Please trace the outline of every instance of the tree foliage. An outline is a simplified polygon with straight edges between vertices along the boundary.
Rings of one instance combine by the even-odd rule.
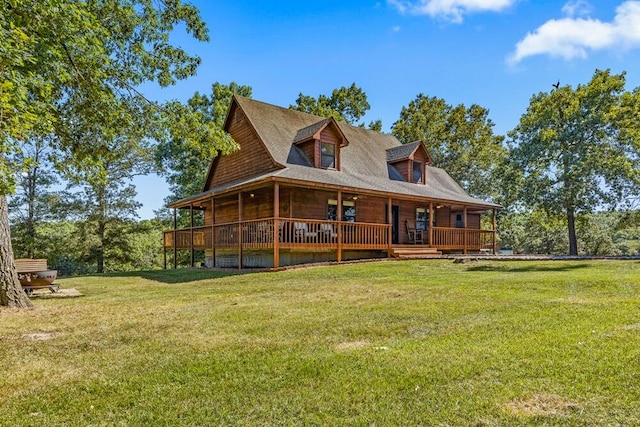
[[[296,104],[288,108],[323,117],[332,117],[340,121],[344,121],[350,124],[355,125],[366,113],[370,108],[366,93],[354,83],[349,87],[343,87],[333,90],[330,96],[320,95],[316,98],[300,93],[296,100]],[[370,123],[370,128],[379,131],[382,123],[378,120]]]
[[[640,193],[640,90],[625,92],[625,74],[612,74],[608,71],[596,70],[590,82],[584,85],[559,87],[548,93],[542,92],[532,97],[527,111],[521,118],[517,127],[509,133],[510,140],[510,161],[505,178],[506,193],[511,195],[512,201],[526,208],[543,210],[551,215],[563,215],[567,224],[570,254],[578,254],[576,230],[576,217],[604,207],[615,208],[624,206]]]
[[[451,106],[443,99],[420,94],[407,106],[402,108],[399,120],[392,125],[392,132],[403,144],[420,140],[424,143],[436,166],[444,169],[471,194],[477,197],[497,198],[495,179],[506,153],[503,143],[504,137],[493,133],[493,123],[488,117],[489,111],[475,104],[467,108],[463,105]]]
[[[166,202],[173,201],[196,194],[202,191],[207,170],[212,160],[217,154],[217,149],[225,153],[237,148],[230,136],[223,131],[224,122],[232,97],[236,94],[246,97],[251,97],[251,87],[240,85],[234,82],[226,85],[217,82],[212,85],[212,93],[208,95],[196,92],[185,105],[178,102],[169,103],[167,107],[176,111],[180,121],[190,120],[174,125],[174,131],[160,142],[157,149],[156,160],[170,186],[171,194]],[[198,126],[202,128],[193,139],[184,136],[194,135],[192,126]]]
[[[194,74],[201,59],[169,44],[169,35],[178,25],[198,40],[208,40],[207,30],[196,8],[180,1],[130,0],[79,1],[69,0],[1,0],[2,12],[0,16],[0,120],[0,190],[2,204],[7,205],[5,195],[12,191],[15,183],[5,154],[17,151],[17,140],[31,137],[36,122],[47,124],[50,128],[43,130],[58,135],[59,148],[72,151],[78,162],[91,162],[108,153],[111,143],[121,130],[106,125],[113,116],[121,117],[125,128],[155,129],[146,125],[151,118],[160,126],[172,122],[168,115],[174,112],[170,109],[159,110],[135,89],[145,82],[155,82],[164,87]],[[0,295],[18,295],[19,284],[15,278],[9,234],[8,218],[4,215],[0,229],[0,243],[9,246],[0,260]],[[75,134],[67,131],[73,118],[82,122],[85,130],[93,123],[92,134],[101,136],[89,145],[86,141],[67,137]],[[27,298],[1,299],[4,305],[29,306]]]
[[[62,207],[63,192],[51,190],[53,186],[60,183],[58,176],[53,169],[51,158],[52,153],[49,142],[50,135],[44,136],[35,136],[20,142],[20,151],[7,158],[13,163],[19,165],[16,192],[8,201],[10,222],[18,233],[14,235],[13,241],[19,241],[24,250],[22,257],[33,258],[39,241],[45,236],[39,236],[37,226],[40,222],[63,218]]]

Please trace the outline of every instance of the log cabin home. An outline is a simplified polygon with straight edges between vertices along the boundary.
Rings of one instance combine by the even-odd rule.
[[[432,166],[429,154],[421,140],[403,145],[394,136],[350,125],[332,118],[324,118],[234,95],[223,127],[241,147],[229,155],[218,155],[211,163],[202,193],[169,204],[174,214],[174,229],[164,232],[165,269],[167,262],[167,251],[173,251],[173,267],[177,268],[177,251],[189,250],[192,267],[194,263],[194,251],[204,251],[204,266],[209,267],[232,268],[276,268],[296,264],[387,257],[416,257],[437,256],[442,253],[495,252],[496,211],[500,206],[470,197],[443,169]],[[175,227],[176,209],[190,210],[191,226],[182,230]],[[198,210],[201,224],[194,226],[194,213]]]

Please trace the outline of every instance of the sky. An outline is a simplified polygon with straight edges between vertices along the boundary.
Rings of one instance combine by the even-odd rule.
[[[209,28],[211,42],[197,42],[177,28],[170,41],[203,59],[198,74],[169,88],[144,87],[146,95],[159,101],[175,99],[185,101],[196,92],[210,94],[213,82],[251,85],[254,99],[285,107],[293,104],[300,93],[314,97],[354,83],[366,92],[371,108],[362,121],[382,120],[384,132],[389,132],[404,106],[421,94],[444,99],[450,105],[479,105],[487,109],[496,134],[505,134],[516,126],[532,95],[553,89],[552,84],[575,86],[588,83],[596,69],[609,69],[614,73],[626,72],[627,91],[640,86],[640,1],[608,0],[399,0],[307,1],[192,0]],[[167,183],[159,176],[136,178],[141,218],[151,218],[169,193]]]

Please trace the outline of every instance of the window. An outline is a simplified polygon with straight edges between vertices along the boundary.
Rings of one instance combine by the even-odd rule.
[[[351,201],[343,201],[342,214],[342,221],[351,222],[356,222],[356,213],[355,202]],[[327,219],[333,221],[338,221],[338,211],[337,200],[333,199],[329,199],[327,206]]]
[[[456,228],[463,228],[464,226],[463,221],[462,214],[456,214]]]
[[[356,222],[356,215],[355,202],[351,201],[343,201],[343,216],[342,220],[348,222]]]
[[[321,167],[326,168],[335,168],[335,145],[330,143],[326,143],[322,142],[321,145]]]
[[[338,220],[337,211],[337,200],[328,199],[327,212],[327,219],[331,221],[336,221]]]
[[[429,213],[428,209],[422,208],[417,208],[416,211],[416,229],[418,230],[422,230],[424,231],[428,229],[429,219]]]
[[[416,183],[422,183],[423,181],[423,165],[421,162],[415,161],[413,163],[413,182]]]

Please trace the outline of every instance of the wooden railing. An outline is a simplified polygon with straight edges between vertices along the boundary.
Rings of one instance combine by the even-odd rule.
[[[270,249],[274,247],[274,239],[277,239],[279,248],[288,249],[304,248],[323,249],[337,249],[339,246],[344,249],[386,249],[389,245],[389,225],[385,224],[329,221],[285,218],[269,218],[265,219],[226,223],[164,232],[164,248],[174,248],[174,240],[177,249],[190,249],[193,238],[193,249],[201,250],[210,248],[225,249]],[[465,249],[470,250],[493,249],[495,232],[488,230],[465,229],[459,228],[433,227],[433,240],[429,246],[444,250],[452,250]]]
[[[489,249],[493,250],[494,240],[494,231],[488,230],[466,229],[460,228],[434,227],[433,232],[433,241],[430,245],[444,250],[455,249],[465,249],[472,250]]]
[[[174,248],[174,236],[177,249],[191,249],[191,238],[193,234],[193,249],[203,249],[215,247],[221,249],[239,248],[241,244],[243,249],[266,249],[273,248],[276,237],[280,248],[297,248],[336,249],[339,244],[345,249],[385,249],[388,245],[388,231],[390,226],[386,224],[354,223],[301,219],[280,218],[276,219],[265,219],[219,224],[213,226],[199,227],[164,232],[164,248]],[[212,232],[214,237],[212,242],[211,238]]]

